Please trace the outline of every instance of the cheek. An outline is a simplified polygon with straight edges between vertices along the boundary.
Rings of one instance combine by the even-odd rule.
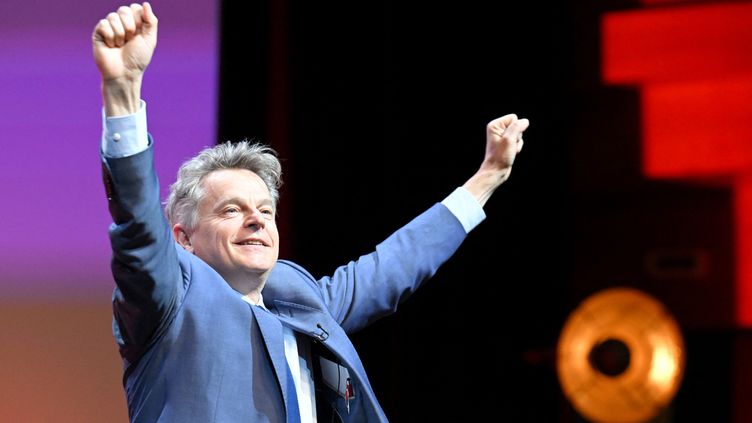
[[[276,225],[276,222],[273,223],[267,226],[267,230],[271,237],[274,241],[276,246],[279,240],[279,234],[278,229]]]
[[[203,254],[215,254],[221,250],[224,243],[223,240],[226,238],[223,233],[222,228],[203,228],[205,229],[198,237],[194,237],[193,246],[197,253],[200,252]]]

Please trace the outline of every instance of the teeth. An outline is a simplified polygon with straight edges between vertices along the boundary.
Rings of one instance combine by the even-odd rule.
[[[260,242],[256,241],[251,241],[249,242],[244,242],[240,244],[242,245],[264,245]]]

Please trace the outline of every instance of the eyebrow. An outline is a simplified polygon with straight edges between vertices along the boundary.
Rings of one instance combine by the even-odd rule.
[[[223,200],[214,207],[214,210],[218,210],[224,207],[229,204],[241,204],[246,201],[239,197],[234,197]],[[265,198],[257,203],[257,207],[264,206],[271,206],[274,210],[273,201],[269,198]]]

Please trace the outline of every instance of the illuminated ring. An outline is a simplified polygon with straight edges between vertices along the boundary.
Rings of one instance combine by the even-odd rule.
[[[558,378],[565,396],[577,411],[589,420],[600,422],[623,423],[645,422],[657,416],[672,400],[680,385],[685,364],[685,352],[683,339],[678,324],[661,303],[645,293],[631,288],[611,288],[596,293],[585,299],[570,315],[564,325],[558,342],[556,361]]]

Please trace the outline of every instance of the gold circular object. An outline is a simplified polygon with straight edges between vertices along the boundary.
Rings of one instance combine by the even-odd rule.
[[[559,381],[565,396],[581,415],[592,422],[609,423],[630,423],[645,422],[655,417],[671,402],[681,382],[685,363],[685,350],[680,328],[672,316],[660,302],[646,293],[633,288],[617,287],[598,292],[585,299],[568,317],[563,327],[557,346],[556,364]]]

